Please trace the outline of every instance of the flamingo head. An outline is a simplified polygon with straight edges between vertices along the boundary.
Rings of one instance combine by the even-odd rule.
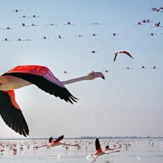
[[[96,78],[100,78],[105,79],[104,75],[100,72],[95,72],[93,71],[87,75],[87,80],[92,80]]]
[[[95,77],[98,78],[98,77],[104,79],[105,81],[105,76],[100,72],[94,72]]]

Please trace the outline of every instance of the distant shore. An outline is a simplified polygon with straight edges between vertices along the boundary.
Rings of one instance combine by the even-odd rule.
[[[83,136],[79,137],[68,137],[66,138],[65,136],[65,139],[96,139],[97,137],[101,139],[163,139],[163,137],[159,136],[161,137],[145,136],[147,137],[139,136],[92,136],[94,137],[90,136]],[[45,140],[50,138],[48,137],[47,139],[46,137],[42,138],[35,138],[35,137],[33,138],[29,137],[31,138],[25,137],[27,138],[22,137],[24,138],[2,138],[4,137],[0,138],[0,140]]]

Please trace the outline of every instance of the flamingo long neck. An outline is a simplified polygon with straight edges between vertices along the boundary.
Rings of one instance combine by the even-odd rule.
[[[89,80],[87,78],[87,76],[82,76],[84,77],[80,77],[72,79],[66,81],[62,81],[62,83],[63,85],[70,84],[81,81],[85,80]]]

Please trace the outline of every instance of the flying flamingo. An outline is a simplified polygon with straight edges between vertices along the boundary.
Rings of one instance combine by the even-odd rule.
[[[162,23],[159,22],[157,23],[155,23],[154,26],[150,26],[153,27],[163,27],[163,26],[159,25]]]
[[[71,23],[72,22],[68,22],[65,24],[63,25],[76,25]]]
[[[100,72],[92,72],[85,76],[68,80],[66,81],[62,81],[62,82],[55,77],[51,71],[47,67],[39,65],[20,65],[22,66],[17,66],[0,76],[0,113],[5,123],[16,132],[20,134],[25,136],[29,135],[29,131],[28,126],[20,108],[15,99],[15,95],[14,90],[19,88],[33,84],[44,91],[61,99],[71,103],[76,102],[77,98],[72,95],[66,88],[64,85],[84,80],[92,80],[99,77],[104,79],[104,75]]]
[[[8,27],[4,28],[0,28],[0,29],[9,30],[14,28]]]
[[[91,25],[101,25],[101,23],[100,23],[94,22],[96,23],[91,23]]]
[[[11,11],[18,13],[19,11],[23,11],[22,10],[16,9]]]
[[[127,67],[125,68],[128,70],[133,68]]]
[[[96,161],[97,158],[102,155],[107,154],[118,152],[121,152],[118,150],[114,151],[113,149],[111,152],[107,153],[102,150],[100,142],[98,138],[96,138],[95,142],[96,152],[90,155],[94,158],[92,162]],[[95,156],[97,157],[94,157]]]
[[[119,35],[119,33],[110,33],[114,36]]]
[[[155,66],[154,66],[150,69],[159,69]]]
[[[123,50],[118,52],[116,52],[115,55],[113,62],[114,60],[114,63],[118,54],[125,54],[132,58],[133,58],[129,52],[127,51]]]
[[[142,65],[140,69],[146,69],[148,67],[143,66]]]
[[[149,33],[147,34],[152,36],[157,35],[157,33]]]
[[[160,27],[160,22],[156,23],[155,24],[156,27]]]
[[[46,147],[50,148],[48,147],[53,147],[61,145],[69,146],[73,146],[77,147],[80,145],[76,144],[71,144],[60,142],[64,139],[64,135],[61,135],[61,136],[56,139],[55,139],[52,137],[49,138],[49,142],[50,143],[39,146],[35,146],[34,148]]]

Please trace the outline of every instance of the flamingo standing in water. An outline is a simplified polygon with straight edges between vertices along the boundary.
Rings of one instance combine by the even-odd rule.
[[[52,137],[49,138],[49,143],[44,145],[33,147],[35,148],[46,147],[50,148],[48,147],[53,147],[61,145],[70,146],[80,147],[79,146],[78,144],[71,144],[60,142],[64,139],[64,135],[61,135],[61,136],[56,139],[55,139]]]
[[[102,149],[100,142],[98,138],[96,138],[95,142],[96,152],[90,155],[94,158],[92,161],[92,162],[96,161],[97,158],[102,155],[107,154],[118,152],[121,152],[118,150],[114,151],[113,149],[112,151],[108,153],[109,152],[104,152]],[[94,157],[95,156],[97,157]]]
[[[84,80],[92,80],[99,77],[104,79],[104,75],[100,72],[92,72],[85,76],[60,82],[47,67],[39,65],[20,65],[22,66],[17,66],[0,76],[0,113],[5,123],[16,132],[20,134],[25,136],[29,135],[29,131],[28,126],[20,108],[15,99],[15,95],[14,90],[19,88],[33,84],[35,85],[44,91],[61,99],[71,103],[76,102],[77,98],[72,95],[66,88],[64,85]]]
[[[118,54],[125,54],[132,58],[133,60],[133,58],[129,52],[124,50],[114,53],[115,54],[114,61],[113,59],[114,63],[116,59]]]

